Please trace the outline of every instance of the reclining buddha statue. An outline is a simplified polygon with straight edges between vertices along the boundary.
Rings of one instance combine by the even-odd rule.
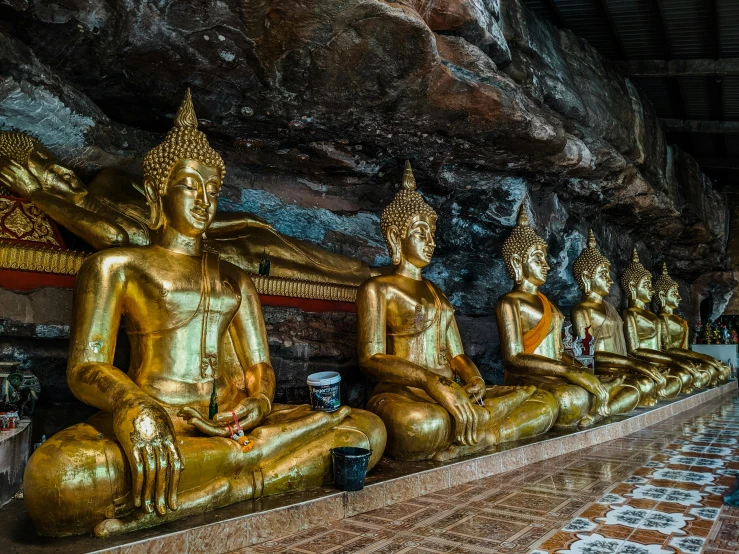
[[[624,375],[639,387],[641,395],[640,406],[654,406],[660,398],[673,398],[679,394],[682,382],[676,377],[664,374],[667,370],[653,364],[628,356],[623,328],[623,322],[619,313],[606,299],[613,284],[610,274],[611,263],[598,249],[594,232],[589,229],[586,247],[574,262],[573,271],[577,284],[583,294],[582,301],[572,309],[571,317],[576,334],[584,339],[589,332],[595,342],[595,374],[616,375]]]
[[[559,403],[559,413],[556,426],[586,428],[608,415],[627,413],[636,407],[640,400],[640,393],[637,387],[624,382],[625,376],[595,375],[564,351],[562,338],[563,314],[539,289],[546,281],[550,267],[546,261],[547,243],[530,227],[524,201],[520,208],[516,225],[503,245],[503,259],[509,274],[514,280],[514,288],[499,299],[496,311],[503,360],[506,371],[505,382],[512,385],[534,385],[553,394]]]
[[[203,237],[215,215],[219,191],[225,173],[223,161],[200,131],[188,91],[170,132],[144,159],[144,188],[151,211],[149,246],[111,247],[86,259],[77,277],[67,376],[69,387],[80,400],[101,410],[90,419],[53,435],[34,452],[27,465],[24,478],[25,504],[39,534],[60,536],[92,532],[102,536],[148,527],[244,500],[328,483],[331,474],[330,449],[341,445],[371,449],[370,468],[381,458],[386,438],[381,419],[369,412],[342,407],[334,413],[314,412],[307,406],[273,405],[275,381],[258,294],[248,274],[203,245]],[[116,337],[122,319],[131,344],[131,359],[127,372],[113,365]]]
[[[410,164],[406,162],[402,189],[382,213],[381,226],[395,270],[390,274],[372,277],[359,288],[357,299],[358,340],[359,363],[364,373],[377,383],[367,408],[381,417],[386,426],[388,438],[386,453],[399,460],[446,460],[472,453],[502,442],[537,435],[548,430],[557,417],[557,403],[551,395],[532,386],[511,387],[487,385],[472,360],[465,355],[451,304],[440,290],[422,276],[422,271],[431,261],[435,247],[436,213],[417,190]]]
[[[634,248],[631,261],[625,268],[621,276],[621,286],[628,300],[628,306],[623,313],[624,329],[628,353],[638,359],[668,367],[670,374],[680,378],[682,384],[681,393],[690,393],[696,388],[701,388],[707,385],[710,379],[710,374],[700,371],[696,365],[663,350],[663,328],[661,319],[647,308],[654,294],[651,274],[641,263],[636,250]]]
[[[673,312],[679,307],[681,299],[678,289],[678,284],[669,276],[666,263],[663,263],[662,272],[655,281],[656,301],[658,308],[658,315],[663,324],[662,333],[663,340],[662,345],[664,350],[672,355],[679,357],[697,364],[712,375],[710,385],[715,385],[726,381],[730,378],[731,371],[728,365],[710,356],[690,350],[688,346],[688,322]]]
[[[113,169],[102,170],[86,187],[71,169],[65,167],[36,139],[23,133],[0,131],[0,183],[13,193],[30,200],[51,218],[99,250],[113,246],[142,246],[152,244],[154,236],[148,226],[150,211],[142,182],[137,178]],[[269,259],[271,276],[350,285],[358,285],[372,274],[366,263],[324,250],[312,244],[281,234],[266,222],[252,213],[216,213],[204,237],[204,244],[218,252],[223,259],[253,274],[259,273],[260,260]]]

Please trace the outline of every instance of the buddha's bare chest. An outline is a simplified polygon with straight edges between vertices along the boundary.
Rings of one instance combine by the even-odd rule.
[[[670,318],[664,318],[665,327],[667,336],[665,338],[666,346],[673,348],[682,346],[685,330],[681,323],[674,321]]]
[[[591,328],[589,330],[590,334],[594,336],[601,328],[605,324],[610,323],[610,319],[605,312],[600,310],[596,308],[592,308],[589,313],[590,319],[590,324]]]
[[[190,320],[200,320],[206,313],[219,322],[229,324],[240,304],[241,297],[227,281],[201,275],[199,269],[195,273],[185,274],[181,272],[149,272],[141,274],[139,279],[132,283],[128,283],[124,308],[128,329],[146,333],[183,326]]]
[[[522,331],[526,333],[534,329],[541,323],[544,316],[544,312],[543,308],[533,303],[526,302],[521,304],[520,314],[522,323]],[[560,311],[556,307],[552,306],[551,319],[552,320],[551,329],[555,332],[551,334],[561,339],[561,331],[564,318]]]
[[[431,295],[421,295],[415,298],[405,294],[395,294],[388,304],[388,311],[386,319],[388,330],[391,334],[409,334],[422,332],[431,326],[438,317],[439,306]]]
[[[654,338],[657,336],[660,323],[658,318],[652,314],[649,314],[645,312],[640,312],[635,315],[637,331],[640,340],[646,340]]]

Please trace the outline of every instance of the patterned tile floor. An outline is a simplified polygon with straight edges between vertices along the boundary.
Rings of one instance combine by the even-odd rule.
[[[390,554],[485,554],[489,553],[638,554],[725,554],[739,552],[739,509],[722,508],[721,493],[739,473],[739,399],[729,399],[672,419],[623,438],[471,483],[451,488],[243,550],[238,553],[271,554],[342,554],[357,553]]]

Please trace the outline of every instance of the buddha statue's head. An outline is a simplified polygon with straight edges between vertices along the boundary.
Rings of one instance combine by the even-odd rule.
[[[546,281],[550,267],[547,262],[547,242],[530,227],[525,202],[520,206],[516,225],[503,244],[503,259],[509,274],[514,280],[517,285],[527,281],[537,287],[543,285]]]
[[[658,310],[663,308],[678,309],[681,299],[679,293],[679,285],[669,276],[666,263],[663,262],[662,271],[655,283],[655,289],[657,306]]]
[[[573,263],[573,271],[577,284],[581,291],[587,295],[593,292],[604,298],[609,294],[613,281],[610,276],[611,263],[598,249],[596,239],[591,228],[588,232],[587,246]]]
[[[161,143],[146,154],[143,164],[144,189],[151,212],[150,228],[155,229],[167,225],[188,236],[201,235],[212,222],[217,206],[217,199],[225,173],[225,165],[219,154],[211,148],[204,134],[196,128],[198,124],[189,89],[174,119],[174,125]]]
[[[404,170],[402,188],[396,195],[392,202],[383,210],[380,221],[381,229],[394,265],[399,265],[404,259],[419,269],[427,266],[431,261],[436,244],[434,238],[436,227],[437,215],[434,209],[427,203],[416,189],[416,182],[409,162],[406,161]]]
[[[56,159],[39,140],[25,133],[0,130],[0,182],[13,193],[26,198],[39,189],[61,197],[77,199],[87,194],[87,189],[72,170],[59,164]]]
[[[620,282],[623,289],[630,301],[638,300],[646,304],[650,302],[654,294],[652,286],[652,277],[650,272],[640,263],[637,251],[634,247],[632,255],[632,260],[626,267],[621,276]]]

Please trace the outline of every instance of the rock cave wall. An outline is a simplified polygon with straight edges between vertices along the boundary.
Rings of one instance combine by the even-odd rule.
[[[419,187],[440,214],[435,259],[425,274],[444,289],[455,308],[467,350],[489,381],[499,381],[502,373],[494,314],[495,300],[511,287],[501,257],[501,245],[524,198],[530,200],[533,226],[549,240],[553,269],[544,291],[567,312],[579,296],[570,268],[591,226],[618,274],[635,246],[647,268],[666,258],[686,300],[693,283],[727,269],[728,206],[690,156],[666,142],[653,109],[643,94],[584,41],[537,18],[518,0],[305,0],[191,0],[148,2],[137,0],[0,0],[0,128],[31,132],[85,179],[107,166],[139,174],[142,155],[167,132],[186,86],[191,87],[201,127],[225,159],[228,171],[219,209],[256,212],[283,232],[378,266],[389,262],[379,230],[379,214],[398,189],[404,159],[411,159]],[[353,316],[344,314],[303,314],[267,309],[273,358],[283,383],[284,398],[311,370],[342,366],[345,374],[356,374]],[[49,339],[14,322],[3,305],[3,357],[14,357],[20,344],[62,353],[65,338]],[[621,306],[621,291],[614,285],[612,301]],[[63,376],[63,359],[53,369]]]

